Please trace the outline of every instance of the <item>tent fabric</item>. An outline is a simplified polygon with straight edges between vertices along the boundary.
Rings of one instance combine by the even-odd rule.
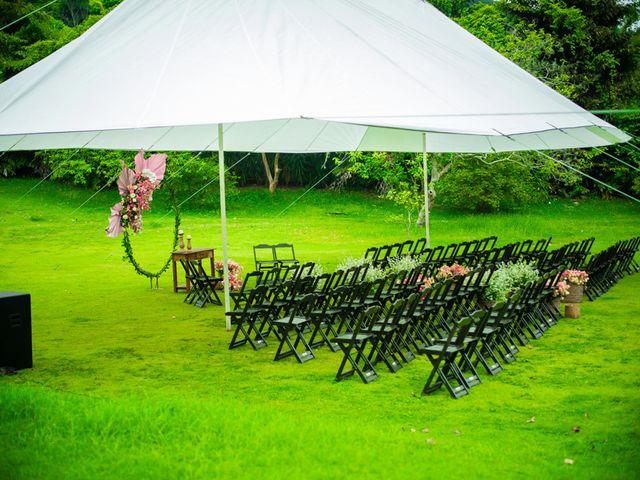
[[[52,148],[89,148],[167,150],[217,150],[217,124],[224,124],[224,147],[226,151],[275,152],[376,151],[422,152],[422,132],[427,132],[428,152],[481,152],[602,146],[631,139],[626,134],[574,104],[494,51],[422,0],[153,0],[125,0],[81,37],[0,85],[0,150],[30,150]]]

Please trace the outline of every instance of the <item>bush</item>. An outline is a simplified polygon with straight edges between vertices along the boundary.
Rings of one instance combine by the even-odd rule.
[[[508,210],[545,200],[547,196],[546,183],[541,179],[535,177],[530,168],[516,163],[505,161],[489,164],[476,159],[469,159],[457,160],[446,175],[440,180],[439,185],[438,199],[443,206],[464,211],[477,212],[492,212]]]
[[[516,263],[510,263],[502,265],[496,270],[491,278],[484,295],[487,300],[502,301],[506,300],[511,293],[527,284],[528,282],[533,281],[539,278],[538,273],[534,262],[529,263],[521,261]]]

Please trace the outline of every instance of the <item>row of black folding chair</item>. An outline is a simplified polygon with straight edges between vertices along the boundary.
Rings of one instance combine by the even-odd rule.
[[[530,239],[520,242],[513,252],[513,254],[518,260],[533,261],[537,260],[546,253],[551,242],[552,236],[545,239],[540,239],[535,242]]]
[[[595,239],[591,237],[578,242],[572,242],[562,246],[557,249],[547,253],[539,257],[538,267],[540,271],[545,272],[551,271],[562,265],[567,268],[576,269],[580,269],[584,268],[586,260],[589,254]]]
[[[472,258],[478,252],[493,248],[497,240],[497,236],[492,236],[481,239],[451,244],[445,247],[426,248],[426,243],[425,239],[421,238],[415,241],[409,240],[399,243],[377,247],[371,247],[366,250],[364,258],[370,260],[375,266],[384,266],[388,263],[389,259],[399,257],[405,255],[410,255],[424,262],[434,262],[442,264],[449,262],[453,262],[466,263],[467,259]]]
[[[619,241],[606,249],[593,255],[589,260],[585,268],[589,275],[589,280],[586,286],[585,293],[590,300],[593,300],[607,291],[622,278],[627,275],[640,271],[635,256],[640,246],[640,237],[635,237],[630,239]]]
[[[482,239],[450,244],[446,246],[441,246],[424,249],[420,256],[421,261],[442,265],[456,263],[467,265],[473,264],[476,256],[482,252],[493,249],[497,240],[497,236],[491,236]]]
[[[430,394],[445,384],[452,397],[457,398],[468,393],[470,388],[480,382],[480,377],[476,367],[481,364],[488,374],[494,375],[502,370],[501,359],[506,363],[513,361],[518,350],[512,335],[532,335],[538,328],[541,332],[555,323],[554,315],[547,307],[553,287],[560,277],[561,268],[533,282],[512,296],[508,302],[497,303],[490,310],[477,310],[460,318],[448,319],[447,328],[435,331],[440,335],[430,339],[430,341],[418,348],[418,353],[425,354],[432,364],[432,371],[423,390],[423,394]]]
[[[379,364],[385,365],[390,372],[395,373],[415,357],[409,346],[405,342],[406,321],[404,323],[406,309],[417,300],[419,294],[415,293],[407,297],[383,304],[375,304],[359,311],[351,330],[336,336],[331,340],[342,349],[343,357],[336,375],[338,381],[357,373],[364,383],[369,383],[380,376],[374,367]]]
[[[418,241],[408,240],[404,242],[391,244],[378,247],[371,247],[366,250],[364,258],[370,260],[374,266],[386,266],[391,258],[395,258],[407,255],[414,255],[417,248],[422,249],[427,242],[423,239],[419,239]]]

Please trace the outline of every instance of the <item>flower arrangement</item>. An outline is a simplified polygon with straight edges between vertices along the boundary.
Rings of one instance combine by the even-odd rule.
[[[370,266],[367,270],[364,279],[365,281],[369,282],[385,278],[387,276],[387,272],[380,267]]]
[[[414,258],[409,255],[404,256],[396,257],[389,259],[388,266],[386,270],[388,274],[394,273],[398,273],[402,271],[410,271],[417,267],[420,263],[420,261]]]
[[[485,299],[493,301],[505,301],[511,294],[511,293],[527,284],[528,282],[533,281],[539,278],[538,272],[533,261],[530,263],[522,261],[515,263],[510,263],[502,265],[496,270],[490,280],[484,293]]]
[[[444,265],[439,269],[436,275],[436,280],[443,280],[454,277],[459,276],[463,276],[469,273],[470,269],[464,266],[454,263],[452,266]]]
[[[553,290],[553,297],[558,297],[563,298],[570,293],[570,286],[567,282],[560,280],[555,286]]]
[[[237,291],[242,288],[243,282],[241,275],[243,268],[240,264],[236,262],[229,258],[227,263],[229,278],[229,286],[232,291]],[[218,276],[223,277],[224,273],[224,265],[223,261],[215,261],[214,266],[215,270]],[[221,281],[216,288],[221,289],[224,287]]]
[[[341,263],[337,265],[336,270],[347,270],[350,268],[366,265],[372,261],[370,259],[360,258],[355,258],[350,256],[344,259]]]
[[[421,292],[432,287],[435,282],[435,280],[433,277],[429,277],[423,278],[421,275],[418,279],[419,287],[419,291]]]
[[[154,190],[160,187],[160,183],[164,176],[167,156],[163,154],[155,154],[146,159],[144,157],[144,151],[140,150],[135,157],[135,170],[131,170],[121,161],[122,171],[117,181],[118,188],[121,200],[111,208],[111,214],[109,218],[109,225],[106,229],[107,236],[114,238],[121,234],[125,228],[131,228],[135,234],[142,230],[142,212],[150,209],[150,204]]]
[[[572,285],[585,285],[588,281],[589,277],[587,272],[579,270],[565,270],[561,275],[560,279]]]

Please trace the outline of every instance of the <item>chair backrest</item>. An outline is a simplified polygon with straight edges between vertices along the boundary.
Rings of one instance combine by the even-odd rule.
[[[246,274],[240,290],[240,292],[248,291],[249,290],[260,284],[260,281],[263,275],[262,271],[257,270],[257,271],[250,272]]]
[[[315,266],[315,262],[307,262],[303,264],[302,264],[298,270],[295,276],[295,278],[299,278],[309,276],[313,271]]]
[[[337,287],[343,284],[343,278],[345,274],[345,271],[341,270],[335,270],[331,275],[331,279],[330,277],[328,288],[332,289],[333,288]]]
[[[471,327],[473,326],[475,319],[469,315],[458,320],[454,320],[451,328],[442,349],[443,352],[447,351],[450,345],[455,345],[460,349],[464,348],[464,342],[468,334]]]
[[[275,251],[273,245],[263,244],[253,245],[254,257],[255,265],[257,270],[261,269],[270,268],[276,265],[276,260]]]
[[[290,310],[289,317],[291,321],[296,317],[310,318],[311,309],[312,310],[316,304],[318,297],[318,295],[314,293],[307,293],[297,300]]]
[[[280,264],[279,269],[278,281],[283,281],[289,279],[294,280],[298,277],[297,273],[301,267],[297,264]]]
[[[328,273],[324,273],[319,275],[314,278],[313,290],[320,293],[324,293],[328,291],[331,286],[330,282],[333,274]]]
[[[293,244],[285,243],[280,243],[273,246],[275,260],[281,263],[283,262],[288,263],[292,262],[297,264],[297,260],[295,256],[294,248]]]
[[[277,283],[279,281],[280,273],[280,267],[274,267],[267,270],[264,270],[261,278],[260,279],[260,284],[264,284],[269,285]]]
[[[405,240],[401,245],[398,255],[399,256],[409,255],[411,253],[413,245],[413,240]]]
[[[371,260],[375,259],[376,256],[378,251],[378,247],[371,247],[367,249],[364,256],[365,259],[371,259]]]
[[[246,311],[252,308],[256,305],[260,305],[268,292],[268,287],[265,285],[259,285],[252,290],[250,292],[246,302],[243,307],[243,310]]]
[[[388,245],[384,245],[384,246],[379,247],[376,255],[374,258],[374,262],[375,264],[379,264],[385,262],[389,255],[391,251],[392,246]]]
[[[354,342],[359,333],[367,329],[371,325],[377,322],[380,315],[381,307],[377,305],[366,308],[360,312],[355,322],[351,333],[352,339]]]
[[[411,250],[411,254],[412,256],[417,257],[422,254],[423,251],[426,245],[426,239],[424,238],[420,238],[415,241]]]

